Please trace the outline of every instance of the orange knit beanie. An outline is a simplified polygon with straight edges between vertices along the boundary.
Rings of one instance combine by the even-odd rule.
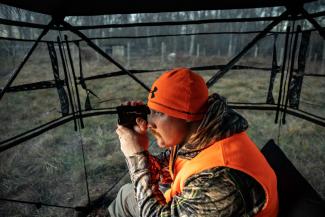
[[[207,109],[208,93],[208,89],[203,78],[201,76],[186,68],[177,68],[173,70],[166,72],[159,77],[153,84],[150,92],[148,98],[148,106],[152,109],[166,114],[170,116],[182,119],[187,120],[193,121],[202,119]]]

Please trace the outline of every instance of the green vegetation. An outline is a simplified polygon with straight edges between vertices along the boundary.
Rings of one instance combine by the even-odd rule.
[[[113,115],[102,115],[83,119],[86,127],[79,132],[75,132],[73,122],[60,126],[0,154],[0,196],[6,198],[68,206],[79,206],[87,204],[87,197],[81,145],[84,144],[86,165],[88,174],[90,196],[93,201],[105,192],[124,175],[127,168],[120,150],[115,130],[117,117]],[[324,141],[325,135],[325,129],[306,121],[288,115],[286,124],[281,126],[279,135],[279,126],[274,124],[275,112],[255,111],[240,111],[248,120],[250,124],[249,133],[254,141],[261,147],[272,137],[278,143],[299,170],[320,194],[325,198],[325,160],[323,155],[325,151]],[[0,134],[1,140],[11,137],[61,116],[59,100],[55,89],[50,89],[6,94],[0,105]],[[217,92],[227,97],[230,102],[265,102],[270,74],[262,71],[244,70],[240,71],[231,71],[215,85],[211,88],[210,92]],[[91,96],[91,100],[93,108],[101,108],[117,106],[123,101],[135,99],[146,100],[146,91],[128,76],[118,76],[109,78],[87,81],[87,87],[97,94],[101,99]],[[0,211],[0,216],[73,216],[73,211],[66,209],[45,208],[37,209],[33,206],[27,206],[1,202]],[[49,61],[44,58],[38,60],[34,58],[17,79],[17,83],[28,83],[52,78]],[[321,103],[325,87],[324,80],[305,80],[302,99]],[[118,70],[106,61],[95,59],[84,63],[85,76]],[[160,64],[158,57],[134,59],[129,67],[131,69],[160,68],[168,66]],[[173,66],[185,66],[193,63],[197,65],[214,64],[225,64],[224,58],[212,57],[191,59],[187,62],[175,62]],[[140,74],[137,76],[149,86],[162,72]],[[318,106],[309,106],[301,101],[301,106],[312,111],[316,114],[324,114],[324,103]],[[215,71],[198,72],[207,80]],[[86,95],[84,90],[79,88],[83,106],[85,101]],[[279,81],[278,75],[274,89],[274,96],[276,100]],[[256,61],[260,64],[271,61],[261,59]],[[114,198],[115,188],[108,197]],[[159,152],[157,148],[151,147],[154,152]],[[127,182],[129,178],[125,177],[122,182]]]

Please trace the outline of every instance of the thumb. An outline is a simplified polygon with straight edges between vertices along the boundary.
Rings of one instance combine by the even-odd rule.
[[[146,133],[147,131],[147,121],[142,118],[138,117],[136,119],[136,125],[134,126],[134,130],[139,133],[142,134]]]

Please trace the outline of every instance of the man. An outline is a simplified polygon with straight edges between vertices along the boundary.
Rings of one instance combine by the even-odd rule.
[[[118,125],[116,132],[119,137],[122,151],[125,155],[131,177],[132,185],[127,185],[121,189],[116,200],[110,205],[109,210],[111,216],[240,216],[259,216],[276,217],[278,210],[278,204],[276,180],[275,174],[261,153],[245,132],[248,127],[247,121],[237,113],[228,107],[224,98],[216,94],[209,96],[207,87],[202,77],[186,68],[179,68],[165,73],[155,81],[148,97],[148,106],[151,111],[147,121],[137,117],[137,126],[132,130]],[[149,129],[156,139],[158,146],[167,150],[155,158],[148,151],[148,144],[147,129]],[[171,185],[163,194],[160,187],[167,184]],[[137,101],[130,104],[137,105]]]

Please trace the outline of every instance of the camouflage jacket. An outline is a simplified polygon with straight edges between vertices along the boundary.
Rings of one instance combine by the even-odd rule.
[[[261,186],[253,179],[247,175],[239,171],[225,167],[218,167],[201,172],[190,177],[186,181],[182,193],[173,197],[171,201],[167,204],[161,190],[161,186],[172,182],[168,168],[170,158],[176,159],[177,157],[190,159],[196,156],[202,149],[189,149],[185,146],[180,148],[173,153],[169,149],[157,156],[153,156],[147,151],[142,152],[127,158],[127,162],[132,183],[133,183],[137,202],[140,209],[140,216],[147,217],[156,216],[167,217],[171,216],[175,217],[206,216],[220,216],[224,217],[232,216],[236,217],[245,216],[254,216],[263,206],[265,202],[265,194]],[[227,114],[224,119],[232,124],[223,123],[222,133],[219,133],[218,139],[222,139],[245,130],[248,128],[246,120],[237,113],[232,110],[227,109]],[[227,125],[232,127],[223,128]]]

